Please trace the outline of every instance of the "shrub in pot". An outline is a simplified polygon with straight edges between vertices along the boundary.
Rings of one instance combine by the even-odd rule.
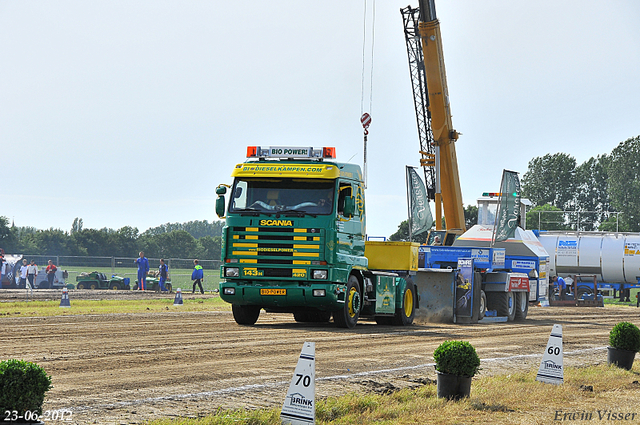
[[[608,364],[613,364],[624,369],[631,370],[636,352],[640,351],[640,329],[634,324],[627,322],[618,322],[612,329],[609,336],[608,359]]]
[[[435,367],[437,372],[437,393],[439,398],[456,399],[464,397],[468,397],[470,393],[471,379],[479,370],[480,360],[474,348],[469,342],[461,341],[444,341],[434,352],[434,359],[436,363]]]
[[[40,423],[38,417],[42,415],[42,408],[44,401],[45,393],[52,387],[51,382],[51,378],[42,367],[34,363],[21,360],[10,359],[5,361],[0,361],[0,411],[5,419],[6,411],[12,412],[8,418],[22,416],[23,423]]]

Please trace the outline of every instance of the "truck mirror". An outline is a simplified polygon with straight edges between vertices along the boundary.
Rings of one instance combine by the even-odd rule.
[[[355,201],[353,196],[346,196],[344,199],[343,211],[343,215],[348,218],[354,217],[353,216],[355,212]]]
[[[226,190],[226,186],[222,185],[219,185],[216,189],[216,194],[218,195],[222,195],[226,194],[227,188]]]
[[[224,218],[225,214],[225,203],[226,205],[224,193],[220,194],[221,193],[218,193],[218,197],[216,201],[216,214],[217,214],[219,218]],[[223,190],[224,188],[226,193],[226,188],[223,187]],[[219,190],[218,188],[217,191]]]

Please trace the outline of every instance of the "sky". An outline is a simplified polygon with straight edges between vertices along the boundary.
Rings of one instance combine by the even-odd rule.
[[[238,1],[148,0],[40,1],[0,0],[0,171],[4,184],[0,213],[18,226],[69,230],[75,217],[82,217],[85,229],[136,227],[141,231],[166,223],[215,219],[215,186],[230,182],[233,165],[245,160],[246,146],[334,146],[339,161],[363,163],[363,131],[359,118],[364,110],[373,116],[368,138],[367,233],[371,236],[390,236],[407,216],[404,165],[419,165],[419,146],[400,8],[411,4],[406,0]],[[498,191],[503,168],[524,174],[531,158],[561,152],[572,155],[579,164],[597,155],[607,154],[621,142],[640,134],[640,3],[636,0],[538,0],[435,0],[440,22],[454,127],[462,134],[456,145],[464,203],[474,205],[481,192]]]

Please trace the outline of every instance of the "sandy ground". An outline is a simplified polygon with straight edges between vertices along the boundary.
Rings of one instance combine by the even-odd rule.
[[[419,323],[409,327],[379,326],[372,322],[362,322],[353,330],[336,329],[333,324],[313,326],[295,323],[291,315],[262,313],[255,327],[241,327],[235,323],[230,312],[181,312],[178,307],[164,313],[65,316],[61,317],[0,317],[2,359],[17,358],[37,362],[53,377],[54,388],[47,394],[44,410],[71,409],[72,423],[121,424],[140,423],[150,419],[164,417],[197,417],[225,408],[274,406],[282,404],[303,343],[310,340],[316,343],[316,396],[323,397],[355,391],[378,391],[423,385],[426,379],[435,379],[432,353],[441,342],[448,339],[467,340],[475,346],[482,360],[482,375],[538,367],[553,324],[563,325],[565,366],[605,364],[609,330],[616,322],[627,320],[640,325],[640,312],[634,308],[531,308],[526,322],[466,325]],[[72,291],[71,298],[147,297],[160,295],[114,291],[85,291]],[[42,291],[34,295],[38,298],[59,299],[58,291]],[[0,300],[12,300],[13,294],[1,290]]]

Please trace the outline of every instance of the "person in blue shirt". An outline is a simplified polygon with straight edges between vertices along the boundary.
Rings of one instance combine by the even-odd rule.
[[[146,277],[149,270],[149,264],[148,259],[144,256],[144,252],[140,251],[138,259],[134,260],[138,267],[138,274],[137,272],[138,280],[138,290],[145,290],[146,281]]]
[[[566,298],[567,291],[566,284],[563,278],[556,275],[555,277],[554,275],[553,282],[555,283],[559,290],[560,300],[565,300]]]
[[[199,265],[199,262],[196,258],[194,261],[194,270],[193,270],[191,279],[194,281],[193,285],[192,294],[195,293],[196,287],[196,285],[198,285],[202,294],[204,294],[203,285],[202,287],[203,274],[203,270],[202,266]]]
[[[159,274],[159,283],[160,289],[163,293],[168,291],[165,286],[166,281],[168,277],[168,265],[166,264],[165,263],[164,259],[160,259]]]

